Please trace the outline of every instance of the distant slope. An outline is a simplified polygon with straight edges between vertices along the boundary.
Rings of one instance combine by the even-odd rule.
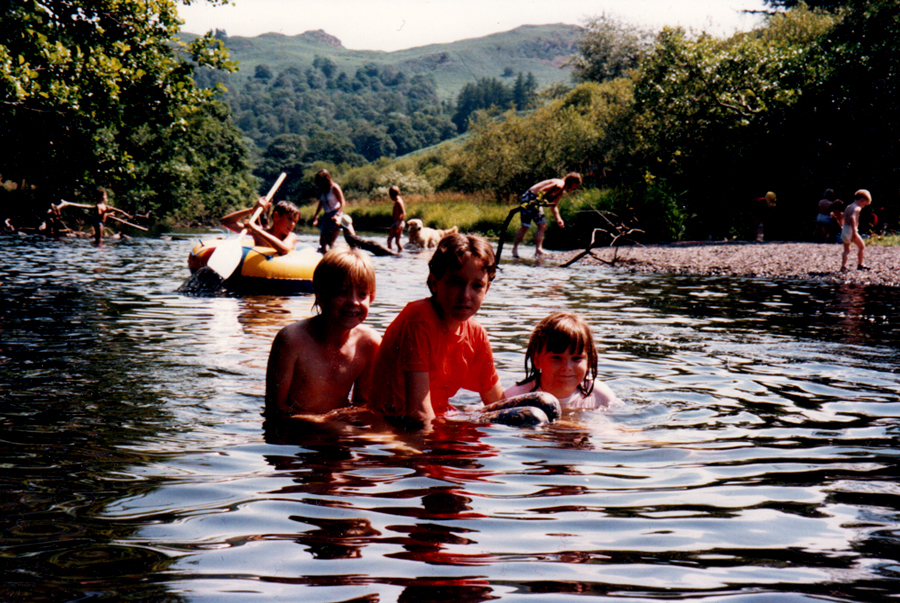
[[[270,33],[250,38],[226,36],[222,39],[231,52],[231,58],[240,62],[240,71],[234,78],[251,78],[258,65],[266,65],[277,74],[289,66],[310,65],[316,56],[330,59],[349,75],[353,75],[357,69],[367,63],[394,67],[408,74],[429,73],[435,78],[441,100],[453,100],[464,85],[482,78],[502,78],[504,74],[533,73],[540,88],[556,83],[570,81],[570,71],[563,65],[573,53],[582,28],[573,25],[555,24],[554,25],[522,26],[510,31],[448,44],[437,44],[392,52],[347,50],[338,39],[320,30],[292,36]],[[182,34],[185,39],[193,38],[195,34]]]

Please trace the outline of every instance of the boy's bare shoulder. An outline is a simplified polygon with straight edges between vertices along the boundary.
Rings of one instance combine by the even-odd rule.
[[[360,342],[365,343],[371,343],[380,344],[381,340],[381,337],[375,329],[367,325],[359,325],[353,329]]]
[[[304,319],[293,322],[287,325],[280,330],[275,338],[290,344],[295,344],[310,337],[310,332],[309,327],[310,319]]]

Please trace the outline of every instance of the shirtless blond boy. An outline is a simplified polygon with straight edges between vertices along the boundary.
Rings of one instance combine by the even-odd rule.
[[[872,200],[869,191],[865,189],[860,189],[855,193],[853,202],[844,210],[844,221],[841,232],[841,237],[843,248],[841,271],[846,271],[851,245],[855,244],[858,249],[858,270],[871,270],[864,262],[865,244],[858,231],[860,214],[863,208],[870,204]]]
[[[398,251],[403,251],[400,240],[405,226],[406,214],[405,205],[397,186],[391,186],[389,190],[389,195],[393,202],[392,223],[387,240],[387,247],[390,251],[392,247],[392,240],[396,241]]]
[[[275,337],[268,361],[266,380],[266,414],[269,419],[321,415],[350,405],[352,392],[352,405],[361,406],[369,401],[372,387],[372,368],[381,339],[374,329],[363,324],[375,294],[375,271],[366,254],[360,250],[342,248],[327,252],[314,270],[313,285],[318,315],[285,326]]]

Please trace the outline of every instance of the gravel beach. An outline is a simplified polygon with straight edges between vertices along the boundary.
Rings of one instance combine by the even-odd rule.
[[[898,287],[900,283],[900,247],[866,246],[866,264],[872,268],[868,271],[856,270],[856,247],[852,247],[847,272],[840,272],[842,246],[834,243],[756,242],[724,242],[719,243],[684,243],[644,246],[631,246],[615,248],[597,248],[576,262],[580,264],[603,264],[634,272],[646,272],[804,280],[834,283],[857,283]],[[579,251],[553,254],[562,264],[577,256]]]

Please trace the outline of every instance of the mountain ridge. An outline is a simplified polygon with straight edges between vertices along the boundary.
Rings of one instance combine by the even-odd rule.
[[[411,74],[431,74],[435,79],[441,100],[453,100],[464,85],[485,78],[509,77],[519,73],[533,73],[541,88],[558,83],[568,83],[572,78],[565,64],[576,51],[576,44],[584,28],[578,26],[559,23],[544,25],[523,25],[508,31],[446,43],[438,43],[393,51],[346,49],[338,38],[320,29],[289,35],[272,32],[252,37],[228,36],[227,32],[217,31],[217,35],[229,49],[231,58],[239,62],[239,70],[232,78],[252,78],[257,66],[265,65],[277,73],[291,66],[310,65],[317,56],[329,59],[350,75],[367,63],[391,67]],[[192,39],[197,34],[181,33],[183,38]]]

